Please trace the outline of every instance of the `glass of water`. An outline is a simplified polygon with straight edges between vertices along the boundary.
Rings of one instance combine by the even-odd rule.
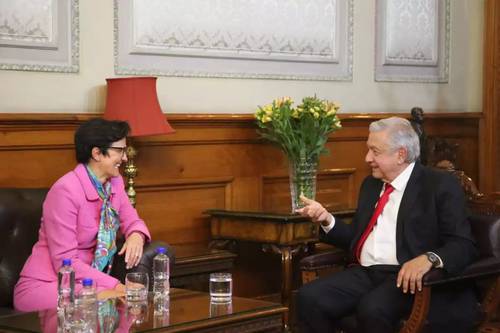
[[[231,273],[211,273],[209,283],[209,290],[210,294],[211,302],[216,303],[224,303],[231,302],[232,296],[232,278]]]
[[[147,273],[143,272],[137,272],[133,273],[127,273],[125,280],[126,298],[128,303],[141,302],[147,302],[148,291],[149,289],[149,278]]]
[[[131,302],[127,303],[127,318],[128,322],[133,324],[134,325],[141,325],[148,317],[148,303],[146,302]]]
[[[210,310],[209,314],[211,318],[219,316],[228,315],[233,313],[232,305],[231,301],[222,303],[218,302],[210,302]]]

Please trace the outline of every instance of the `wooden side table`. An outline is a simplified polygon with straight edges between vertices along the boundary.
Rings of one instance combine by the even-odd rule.
[[[209,210],[204,213],[210,214],[212,241],[209,246],[220,248],[227,248],[232,241],[249,241],[261,244],[263,251],[281,255],[281,263],[282,277],[281,290],[282,304],[289,308],[292,282],[292,261],[293,255],[319,241],[319,226],[311,223],[310,219],[297,215],[259,212],[248,212],[224,210]],[[353,215],[353,210],[335,212],[335,216],[349,216]]]
[[[233,267],[237,255],[231,252],[218,249],[210,249],[204,244],[179,244],[174,246],[176,256],[176,260],[170,276],[170,281],[171,287],[202,291],[208,291],[209,274],[213,272],[230,271]]]

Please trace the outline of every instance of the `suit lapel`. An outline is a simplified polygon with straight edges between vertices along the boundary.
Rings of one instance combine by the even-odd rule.
[[[420,182],[422,171],[422,166],[417,162],[413,170],[406,187],[402,198],[398,212],[397,218],[396,233],[396,243],[397,249],[400,249],[402,245],[403,237],[404,224],[407,223],[407,217],[412,208],[417,200],[421,189],[422,184]]]

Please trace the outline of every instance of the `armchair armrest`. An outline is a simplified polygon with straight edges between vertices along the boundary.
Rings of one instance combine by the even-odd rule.
[[[416,292],[411,314],[401,330],[398,332],[420,332],[424,326],[429,308],[431,296],[431,290],[433,285],[439,285],[452,282],[456,282],[483,277],[492,276],[497,276],[500,272],[500,258],[490,256],[479,260],[470,265],[462,272],[456,275],[447,275],[443,269],[432,269],[423,276],[423,283],[424,287],[421,292]],[[482,301],[481,307],[484,315],[483,321],[485,322],[497,311],[498,299],[498,289],[500,286],[500,278],[497,277],[495,281],[487,288],[486,295]],[[483,328],[484,322],[477,331],[485,332],[490,330]]]
[[[443,269],[433,269],[424,275],[423,280],[423,285],[426,286],[438,285],[457,281],[461,281],[498,274],[500,273],[500,258],[494,257],[487,257],[489,258],[484,258],[477,261],[468,266],[464,271],[459,274],[455,275],[447,275]]]
[[[340,249],[336,249],[328,252],[310,255],[301,259],[300,264],[300,271],[308,271],[324,269],[331,268],[335,266],[342,265],[346,264],[346,252]]]
[[[124,256],[115,256],[112,270],[111,275],[118,279],[124,284],[126,273],[133,272],[144,272],[148,273],[150,281],[149,285],[151,290],[153,284],[152,279],[153,259],[156,254],[156,247],[166,247],[166,253],[170,260],[170,271],[172,271],[173,264],[175,263],[175,253],[172,247],[166,243],[161,241],[154,241],[144,245],[143,254],[139,263],[140,264],[136,266],[127,271],[124,260]],[[117,247],[121,248],[124,240],[121,238],[117,240]]]
[[[159,247],[164,247],[166,250],[166,254],[169,258],[169,264],[171,270],[175,262],[175,253],[172,247],[166,243],[162,241],[153,241],[145,245],[143,251],[143,255],[140,261],[138,266],[130,271],[143,272],[152,272],[153,260],[156,255],[156,249]]]

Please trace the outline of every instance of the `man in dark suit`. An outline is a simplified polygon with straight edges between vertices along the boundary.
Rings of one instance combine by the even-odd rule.
[[[367,143],[368,152],[365,159],[373,173],[365,179],[360,190],[356,213],[351,225],[336,219],[318,202],[303,197],[304,207],[297,211],[320,224],[325,241],[350,250],[353,264],[342,271],[306,284],[298,292],[298,314],[301,332],[332,332],[340,318],[352,314],[356,314],[360,332],[394,332],[401,318],[410,312],[414,293],[421,291],[423,275],[433,267],[441,268],[451,274],[459,272],[475,258],[477,254],[471,234],[463,191],[453,175],[422,166],[418,161],[420,149],[418,137],[407,119],[393,117],[373,122],[370,126],[370,132]],[[433,290],[429,318],[434,332],[468,332],[476,310],[475,294],[471,287],[453,289]]]

